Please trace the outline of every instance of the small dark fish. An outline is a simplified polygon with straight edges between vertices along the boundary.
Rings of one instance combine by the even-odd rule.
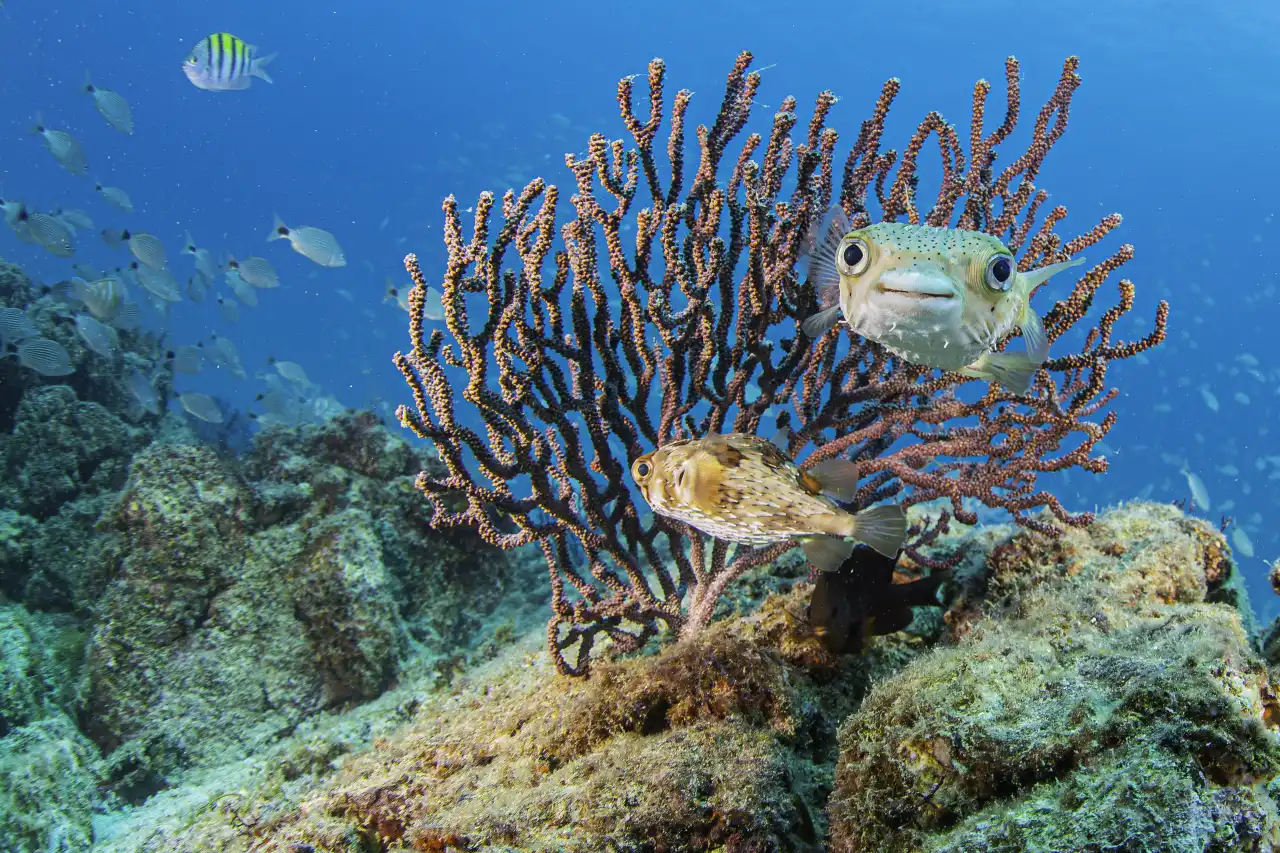
[[[868,547],[859,546],[836,571],[824,572],[818,576],[808,608],[808,621],[826,648],[834,653],[857,653],[868,637],[889,634],[905,629],[913,619],[913,607],[940,606],[936,599],[938,587],[952,575],[949,571],[937,572],[925,578],[902,584],[892,583],[897,557],[887,557]]]

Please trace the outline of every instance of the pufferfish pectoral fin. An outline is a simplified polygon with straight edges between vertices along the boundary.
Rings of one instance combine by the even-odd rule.
[[[838,304],[812,315],[804,321],[801,328],[805,335],[813,339],[819,338],[836,326],[840,318],[841,308]]]
[[[836,536],[817,535],[801,540],[802,549],[808,561],[821,571],[828,572],[837,570],[851,555],[855,546],[854,542]]]
[[[1044,362],[1036,362],[1025,353],[987,353],[971,364],[957,371],[964,375],[996,382],[1016,394],[1025,394],[1029,389],[1033,378]]]
[[[1050,346],[1045,329],[1039,316],[1028,304],[1024,308],[1019,324],[1029,359],[1038,364],[1042,364],[1047,360]]]

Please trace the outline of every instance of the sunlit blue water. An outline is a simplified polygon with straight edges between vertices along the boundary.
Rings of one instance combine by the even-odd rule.
[[[1270,251],[1277,229],[1274,58],[1280,45],[1280,12],[1254,4],[1112,3],[1092,14],[1044,4],[996,3],[803,6],[801,16],[764,3],[524,4],[223,2],[215,4],[7,2],[0,17],[0,194],[39,209],[82,207],[98,224],[158,234],[184,280],[190,259],[177,255],[186,231],[217,253],[267,256],[285,283],[228,325],[210,303],[176,305],[169,326],[174,346],[224,334],[237,343],[251,376],[272,356],[294,360],[346,406],[397,403],[406,396],[389,356],[404,344],[405,314],[382,302],[386,276],[403,285],[402,255],[416,250],[430,272],[441,265],[439,200],[453,192],[467,208],[479,190],[518,186],[536,174],[564,184],[563,154],[583,150],[590,131],[622,135],[613,96],[618,77],[642,73],[651,56],[667,59],[669,89],[694,88],[696,121],[711,121],[734,54],[748,47],[767,70],[760,100],[771,107],[793,92],[805,105],[824,87],[842,96],[830,119],[848,146],[886,76],[903,80],[886,144],[899,145],[928,110],[938,109],[965,129],[973,80],[986,76],[999,86],[1008,53],[1023,61],[1025,123],[1051,91],[1065,55],[1079,54],[1084,84],[1074,100],[1069,129],[1037,181],[1073,212],[1063,231],[1084,230],[1111,210],[1126,216],[1118,241],[1134,242],[1138,258],[1123,271],[1138,284],[1138,309],[1118,330],[1129,338],[1145,332],[1159,297],[1173,302],[1169,342],[1143,363],[1117,364],[1107,378],[1121,389],[1110,474],[1041,480],[1076,510],[1150,493],[1154,499],[1187,498],[1186,481],[1160,454],[1184,457],[1206,482],[1216,522],[1224,501],[1248,530],[1258,556],[1241,559],[1260,609],[1266,611],[1265,560],[1280,556],[1275,483],[1255,460],[1280,453],[1274,430],[1280,362],[1274,343],[1280,312],[1266,288],[1278,284]],[[199,37],[223,29],[280,56],[270,70],[276,82],[225,95],[197,90],[183,76],[179,63]],[[101,202],[88,179],[65,173],[28,131],[37,112],[84,142],[92,176],[127,189],[138,209],[126,216]],[[342,241],[349,265],[336,270],[318,268],[280,242],[264,242],[276,211],[290,224],[326,227]],[[128,139],[109,128],[80,90],[86,73],[130,99],[138,130]],[[69,276],[71,265],[0,231],[0,253],[49,283]],[[179,379],[179,388],[217,394],[249,410],[263,383],[208,373]],[[76,259],[111,268],[127,259],[92,235],[82,235]],[[1243,353],[1257,357],[1263,381],[1240,370]],[[1216,414],[1205,406],[1200,387],[1209,387],[1222,405]]]

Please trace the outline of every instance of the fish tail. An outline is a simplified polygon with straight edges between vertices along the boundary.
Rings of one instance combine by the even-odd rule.
[[[272,79],[264,67],[277,58],[278,53],[273,53],[262,57],[256,57],[251,61],[249,73],[250,75],[261,79],[268,83],[273,83]]]
[[[822,571],[835,571],[850,557],[856,544],[839,537],[819,535],[805,538],[801,540],[802,549],[807,559],[817,568]]]
[[[907,530],[907,520],[905,510],[898,503],[881,506],[871,507],[853,516],[851,536],[868,545],[886,557],[896,557],[905,542]]]
[[[1025,394],[1030,388],[1033,378],[1042,365],[1034,361],[1027,354],[1015,353],[987,353],[972,364],[956,372],[970,376],[995,382],[1016,394]]]
[[[272,228],[267,237],[267,242],[278,239],[288,239],[288,235],[289,229],[280,218],[277,213],[273,213],[274,222]]]

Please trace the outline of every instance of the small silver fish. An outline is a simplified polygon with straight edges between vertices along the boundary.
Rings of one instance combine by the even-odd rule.
[[[297,385],[305,385],[310,383],[304,369],[298,363],[287,361],[279,361],[269,357],[268,363],[275,367],[280,376],[290,383]]]
[[[115,91],[95,86],[87,73],[83,91],[91,95],[99,112],[110,125],[119,132],[130,135],[134,132],[134,125],[130,106],[126,100]]]
[[[55,341],[44,338],[31,338],[17,345],[17,356],[20,364],[46,377],[58,377],[72,374],[76,371],[72,365],[70,355],[64,347]]]
[[[178,347],[174,354],[173,361],[173,371],[191,375],[200,373],[204,358],[203,347],[198,345],[185,345]]]
[[[236,347],[230,339],[216,335],[211,335],[212,346],[206,350],[206,355],[213,356],[215,364],[227,367],[234,377],[241,379],[246,379],[247,375]]]
[[[227,259],[228,273],[236,272],[242,280],[256,288],[263,289],[271,289],[279,286],[278,274],[271,263],[264,258],[252,257],[239,261],[233,256]]]
[[[150,414],[159,414],[159,401],[152,381],[139,371],[134,368],[126,379],[126,387],[141,410]]]
[[[48,129],[45,125],[42,118],[38,113],[33,132],[42,136],[47,148],[61,166],[74,174],[84,174],[88,171],[87,162],[82,146],[71,134],[65,131]]]
[[[253,287],[248,284],[235,270],[228,269],[225,274],[228,285],[242,304],[252,307],[258,306],[258,297]]]
[[[295,251],[323,267],[343,267],[346,263],[344,253],[333,235],[322,229],[306,226],[290,229],[287,225],[275,214],[273,227],[266,240],[288,239]]]
[[[423,315],[426,320],[434,322],[443,322],[444,318],[442,299],[440,292],[433,288],[429,288],[425,298]],[[391,278],[387,277],[387,287],[383,302],[393,304],[401,310],[406,312],[410,310],[408,295],[412,285],[401,287],[393,286]]]
[[[218,295],[216,301],[220,315],[225,322],[232,323],[238,323],[240,318],[238,304],[235,300]]]
[[[126,212],[133,212],[134,208],[133,204],[128,194],[122,189],[115,187],[109,187],[105,186],[99,182],[95,182],[95,189],[107,203]]]
[[[150,234],[131,234],[125,232],[130,251],[138,261],[154,270],[164,270],[167,266],[164,246],[160,239]]]
[[[210,396],[196,392],[188,392],[178,397],[183,408],[190,414],[198,419],[212,423],[219,424],[223,422],[225,418],[217,403]]]
[[[136,331],[141,325],[141,311],[139,305],[134,302],[126,302],[121,304],[115,316],[111,321],[112,325],[116,328],[123,331]]]
[[[75,251],[74,242],[70,231],[62,222],[50,215],[39,213],[31,213],[24,208],[18,215],[19,222],[23,222],[34,241],[56,256],[65,258],[72,257]]]
[[[78,333],[87,348],[105,358],[113,358],[119,349],[119,339],[115,329],[101,322],[90,315],[81,313],[76,315],[75,320]]]
[[[93,230],[94,226],[92,218],[82,210],[76,209],[58,209],[51,215],[62,223],[75,234],[77,230]]]
[[[140,285],[149,292],[164,302],[175,303],[182,301],[182,295],[177,282],[166,269],[157,269],[134,262],[131,267],[135,274]]]
[[[27,339],[38,337],[40,333],[23,309],[14,307],[0,307],[0,349],[9,344],[15,344]]]
[[[209,286],[205,278],[198,272],[194,275],[189,277],[187,284],[187,292],[188,298],[195,302],[203,302],[209,289]]]

